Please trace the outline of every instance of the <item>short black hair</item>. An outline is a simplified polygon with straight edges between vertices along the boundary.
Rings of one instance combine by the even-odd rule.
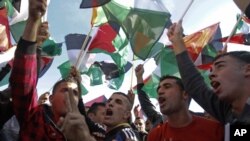
[[[185,91],[184,85],[182,81],[179,77],[169,75],[165,75],[160,78],[160,82],[159,83],[165,80],[166,79],[172,79],[176,80],[176,83],[179,87],[181,91]],[[190,105],[191,101],[191,97],[189,95],[188,101],[188,105]],[[157,87],[157,93],[159,88],[160,87]]]
[[[184,90],[184,85],[181,79],[175,76],[167,75],[165,75],[160,78],[160,82],[159,83],[165,80],[166,79],[175,79],[177,84],[180,88],[182,90]],[[157,90],[158,92],[158,87]]]
[[[113,94],[121,95],[127,98],[127,99],[129,103],[128,104],[130,105],[127,105],[130,112],[131,112],[131,111],[133,107],[133,103],[129,97],[127,97],[129,96],[122,92],[114,92]],[[132,117],[130,116],[127,121],[130,125],[132,122]]]
[[[54,95],[57,88],[61,83],[72,82],[77,84],[77,86],[79,94],[79,99],[81,96],[81,91],[82,93],[81,86],[80,82],[81,84],[81,82],[71,79],[70,80],[66,79],[62,79],[58,81],[54,84],[52,91],[52,95]]]
[[[222,57],[229,56],[234,58],[240,61],[241,62],[248,64],[250,63],[250,52],[246,51],[231,51],[233,52],[229,52],[222,54],[218,55],[214,60],[213,62],[214,62],[220,58]]]
[[[129,107],[130,112],[131,111],[133,106],[133,104],[131,100],[128,96],[129,95],[124,94],[126,93],[120,92],[115,92],[112,94],[116,94],[121,95],[125,97],[126,97],[126,98],[129,102],[129,106],[128,104]]]
[[[101,102],[94,102],[90,107],[87,113],[88,114],[92,113],[95,114],[96,114],[96,113],[98,109],[98,107],[105,107],[105,103]]]

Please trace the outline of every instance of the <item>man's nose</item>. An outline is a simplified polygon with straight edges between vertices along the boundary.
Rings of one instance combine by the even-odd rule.
[[[211,80],[216,77],[215,72],[213,71],[211,71],[209,75],[209,79]]]

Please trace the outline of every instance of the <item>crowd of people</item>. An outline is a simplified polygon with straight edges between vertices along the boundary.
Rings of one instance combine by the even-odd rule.
[[[250,89],[248,88],[250,84],[250,52],[244,51],[224,52],[217,56],[213,62],[210,77],[212,88],[208,87],[203,78],[193,63],[188,53],[183,40],[183,31],[181,21],[172,25],[168,30],[168,38],[172,42],[181,77],[181,79],[177,77],[167,75],[161,77],[157,90],[160,112],[157,111],[155,106],[151,102],[147,94],[143,90],[143,76],[144,70],[143,65],[138,65],[135,69],[137,80],[137,88],[139,103],[147,119],[145,120],[139,113],[136,105],[133,111],[136,120],[132,120],[132,110],[134,106],[134,101],[135,95],[131,90],[126,94],[122,92],[114,92],[105,103],[94,103],[87,111],[81,96],[81,77],[76,68],[72,67],[69,76],[65,79],[60,80],[55,84],[51,93],[47,92],[41,95],[38,100],[36,87],[38,79],[39,69],[39,47],[43,41],[47,39],[49,35],[48,30],[48,23],[41,23],[40,19],[46,11],[47,5],[45,0],[29,0],[29,15],[23,35],[18,42],[10,78],[10,84],[8,89],[0,93],[0,108],[1,112],[0,121],[0,140],[7,141],[13,141],[17,140],[24,141],[61,141],[65,140],[72,141],[149,141],[222,141],[227,138],[224,134],[225,130],[225,125],[250,125]],[[206,114],[196,113],[189,110],[189,105],[192,97],[206,112]],[[237,6],[250,17],[249,1],[245,0],[234,0]]]

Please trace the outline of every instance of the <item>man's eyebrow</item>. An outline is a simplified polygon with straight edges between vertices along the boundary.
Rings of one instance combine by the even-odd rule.
[[[225,61],[217,61],[219,62],[215,62],[214,65],[215,66],[222,63],[225,63]]]
[[[115,101],[121,104],[122,103],[124,102],[120,99],[115,99]]]
[[[157,88],[157,92],[161,86],[165,86],[164,87],[168,85],[172,85],[170,84],[172,83],[167,82],[163,83],[163,84],[158,86]]]

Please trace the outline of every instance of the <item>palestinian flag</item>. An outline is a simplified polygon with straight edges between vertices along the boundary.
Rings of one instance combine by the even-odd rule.
[[[245,45],[250,45],[250,33],[245,34],[243,33],[239,33],[234,35],[230,38],[229,43],[233,43]],[[228,37],[224,37],[224,38],[219,39],[220,42],[226,42]]]
[[[154,1],[139,0],[135,2],[134,7],[127,7],[116,2],[112,1],[102,7],[104,12],[106,16],[109,21],[113,21],[117,23],[121,26],[130,42],[133,51],[135,55],[144,60],[147,58],[154,44],[158,41],[162,34],[165,28],[171,24],[170,18],[170,14],[167,10],[162,8],[162,4],[158,0]]]
[[[109,0],[82,0],[81,5],[80,3],[80,8],[91,8],[101,6],[111,1]]]

